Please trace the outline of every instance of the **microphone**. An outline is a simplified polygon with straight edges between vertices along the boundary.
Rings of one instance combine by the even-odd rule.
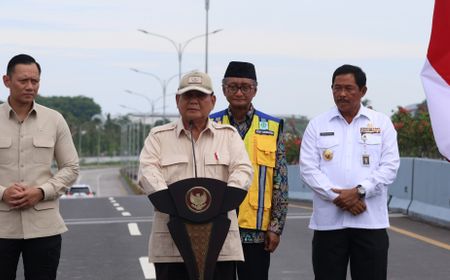
[[[195,151],[195,147],[193,138],[193,134],[192,130],[193,126],[193,122],[191,119],[189,122],[189,128],[191,141],[192,147],[193,156],[194,170],[195,178],[197,178],[197,167]]]

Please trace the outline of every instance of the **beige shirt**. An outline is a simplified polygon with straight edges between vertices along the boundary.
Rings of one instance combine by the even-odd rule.
[[[154,128],[146,139],[145,144],[140,156],[139,182],[144,191],[149,194],[166,189],[168,185],[183,179],[195,177],[192,144],[190,138],[190,132],[184,129],[181,119],[178,121]],[[227,182],[228,186],[247,190],[252,180],[252,167],[242,139],[232,126],[220,124],[208,120],[207,126],[201,133],[195,144],[195,155],[197,166],[197,176],[217,179]],[[155,210],[149,247],[149,262],[183,262],[180,254],[169,233],[167,226],[169,219],[168,215]],[[219,256],[218,261],[244,260],[235,210],[228,212],[228,217],[231,221],[230,229]]]
[[[0,105],[0,198],[3,198],[4,190],[16,182],[31,187],[36,186],[44,190],[44,199],[33,207],[25,209],[12,209],[1,199],[0,204],[0,238],[34,238],[59,234],[67,230],[59,212],[59,205],[58,198],[77,178],[79,167],[77,154],[68,125],[60,113],[35,103],[27,118],[23,122],[19,121],[10,105],[6,102]],[[57,159],[58,171],[54,174],[52,173],[51,166],[53,159]]]

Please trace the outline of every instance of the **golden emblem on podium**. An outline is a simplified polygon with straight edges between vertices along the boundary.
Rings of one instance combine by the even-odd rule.
[[[323,158],[327,161],[329,161],[333,159],[333,151],[329,149],[325,149],[327,150],[324,150],[323,154]]]
[[[189,189],[186,193],[185,202],[188,209],[195,213],[201,213],[205,211],[210,207],[211,203],[211,195],[209,191],[205,188],[200,186],[196,186]]]

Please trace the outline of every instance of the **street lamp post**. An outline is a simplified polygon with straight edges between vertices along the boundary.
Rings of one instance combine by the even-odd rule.
[[[142,134],[142,143],[144,143],[146,138],[146,113],[142,112],[141,113],[138,109],[121,104],[120,106],[123,108],[128,109],[129,109],[143,115],[142,128],[143,133]],[[153,115],[153,112],[152,113]]]
[[[180,75],[178,74],[176,74],[172,76],[165,80],[162,79],[158,76],[152,73],[139,70],[139,69],[134,68],[130,68],[130,70],[134,71],[134,72],[143,74],[148,75],[156,79],[159,83],[162,89],[163,107],[163,119],[165,119],[166,115],[166,103],[167,91],[167,87],[170,81]]]
[[[151,110],[150,115],[153,116],[155,112],[155,104],[162,96],[159,97],[155,99],[151,99],[147,96],[144,94],[136,92],[129,90],[125,90],[126,93],[139,96],[146,99],[149,102]],[[144,139],[145,139],[145,135],[146,131],[145,132],[146,119],[145,114],[144,112],[143,130]],[[123,104],[122,106],[124,107]],[[151,120],[152,122],[152,119]]]
[[[168,40],[175,48],[177,52],[178,64],[178,71],[179,81],[181,81],[181,75],[182,71],[181,69],[182,61],[182,57],[184,50],[189,43],[193,40],[199,38],[209,35],[218,33],[218,32],[222,31],[222,29],[218,29],[208,33],[195,36],[187,40],[182,43],[178,43],[172,39],[164,35],[159,34],[147,31],[147,30],[142,29],[138,29],[138,31],[148,35],[150,35],[162,38]]]
[[[209,0],[205,0],[206,21],[205,24],[205,73],[208,73],[208,41],[209,23]]]
[[[99,114],[95,114],[95,115],[91,117],[91,121],[92,121],[96,122],[97,132],[97,166],[100,162],[101,150],[101,128],[103,128],[104,120],[105,122],[103,115]]]
[[[147,95],[133,91],[126,89],[125,92],[129,94],[139,96],[146,99],[149,104],[151,109],[150,114],[153,115],[155,110],[155,105],[156,101],[157,101],[163,97],[164,96],[161,96],[155,99],[150,99]]]

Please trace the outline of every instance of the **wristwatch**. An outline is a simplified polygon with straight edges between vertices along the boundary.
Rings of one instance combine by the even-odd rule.
[[[366,192],[365,188],[361,185],[357,185],[356,187],[357,189],[358,195],[359,193],[360,198],[365,198]]]

